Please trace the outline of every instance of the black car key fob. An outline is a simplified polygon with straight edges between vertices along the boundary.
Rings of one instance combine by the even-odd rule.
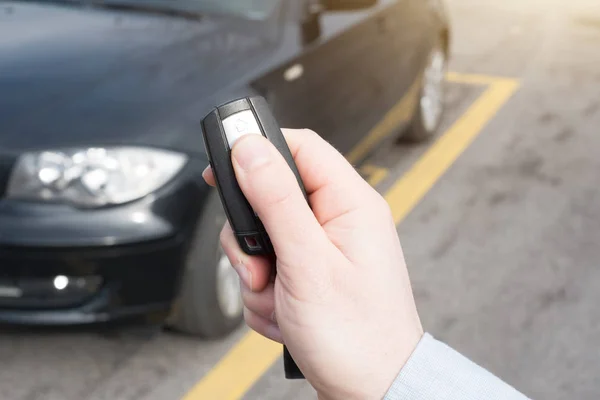
[[[235,142],[244,135],[253,134],[263,135],[279,150],[295,175],[305,199],[307,199],[306,191],[284,136],[265,99],[261,97],[250,97],[236,100],[217,107],[205,117],[202,123],[203,139],[218,191],[227,217],[239,245],[246,254],[255,255],[275,256],[274,250],[269,237],[260,220],[246,199],[237,182],[231,158],[231,150]],[[284,346],[284,363],[285,375],[287,379],[304,379],[303,375]]]

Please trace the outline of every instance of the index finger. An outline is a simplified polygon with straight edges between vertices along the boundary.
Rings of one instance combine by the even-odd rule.
[[[322,223],[330,220],[342,213],[358,207],[365,202],[365,197],[377,194],[374,190],[360,175],[341,153],[319,135],[313,131],[305,129],[281,129],[284,135],[302,179],[307,193],[311,199],[317,219]],[[213,173],[209,165],[203,173],[203,177],[207,183],[212,186],[216,185]],[[318,201],[323,198],[328,201]]]
[[[344,172],[352,174],[360,180],[363,180],[350,165],[344,157],[319,135],[311,130],[303,129],[282,129],[285,139],[299,169],[308,193],[313,193],[332,181],[327,177],[331,174],[332,170],[338,170],[343,174]],[[214,187],[216,183],[211,167],[208,165],[203,172],[202,175],[207,184]],[[319,159],[328,161],[325,170],[322,164],[318,162]],[[329,170],[329,174],[319,172],[327,172]]]

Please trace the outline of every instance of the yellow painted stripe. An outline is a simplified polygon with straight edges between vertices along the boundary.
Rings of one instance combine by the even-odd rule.
[[[368,175],[367,180],[371,186],[375,187],[380,183],[388,176],[389,170],[385,168],[380,167],[369,164],[363,165],[360,169],[361,173]]]
[[[405,95],[392,109],[388,111],[382,120],[374,126],[371,130],[346,156],[349,162],[354,164],[362,159],[382,140],[393,133],[400,126],[404,123],[408,122],[415,106],[414,102],[417,98],[417,93],[419,89],[420,78],[414,82]],[[448,72],[446,76],[446,81],[454,83],[476,85],[490,85],[502,82],[507,83],[511,83],[515,80],[508,78],[474,74],[462,74],[454,72]]]
[[[209,373],[189,392],[185,396],[182,400],[233,400],[240,399],[265,372],[282,356],[283,348],[280,344],[265,338],[253,331],[249,331]]]
[[[456,123],[435,143],[403,177],[392,186],[385,196],[392,210],[394,219],[397,224],[406,216],[477,135],[519,86],[517,81],[504,78],[497,79],[489,78],[490,86]],[[186,394],[183,400],[239,400],[282,355],[282,346],[250,330],[201,381]],[[381,124],[371,132],[372,138],[362,144],[362,149],[353,153],[357,157],[367,151],[385,136],[384,132],[389,130],[393,120],[397,120],[403,115],[394,115],[393,109]],[[455,74],[455,78],[460,78],[472,84],[487,84],[478,76],[472,79],[467,76]],[[397,106],[395,111],[402,113],[403,107]]]
[[[428,149],[403,177],[390,188],[385,197],[391,208],[396,224],[400,223],[405,217],[424,196],[444,173],[470,144],[487,123],[518,88],[518,82],[514,80],[502,80],[494,83],[482,94],[450,129]]]
[[[448,72],[445,79],[449,82],[462,84],[477,85],[491,85],[496,84],[502,82],[509,83],[514,82],[514,79],[510,78],[491,76],[487,75],[473,74],[464,74],[453,72]]]

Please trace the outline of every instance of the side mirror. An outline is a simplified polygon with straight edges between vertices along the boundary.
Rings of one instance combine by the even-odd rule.
[[[321,3],[324,10],[333,11],[347,11],[358,10],[372,7],[378,4],[378,0],[321,0]]]

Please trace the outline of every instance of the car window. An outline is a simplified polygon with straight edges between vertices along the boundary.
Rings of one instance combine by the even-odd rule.
[[[97,4],[108,6],[123,6],[139,8],[148,8],[156,10],[175,11],[184,13],[227,16],[256,20],[264,20],[271,16],[279,4],[283,0],[99,0]],[[66,1],[64,0],[44,0],[47,1]],[[85,0],[66,0],[80,2]]]
[[[204,15],[232,16],[234,17],[255,20],[264,20],[271,16],[278,6],[283,0],[97,0],[92,3],[99,7],[125,7],[133,9],[144,9],[157,11],[174,12],[187,14]],[[32,2],[41,1],[51,3],[55,3],[88,4],[88,0],[19,0],[21,1]]]

